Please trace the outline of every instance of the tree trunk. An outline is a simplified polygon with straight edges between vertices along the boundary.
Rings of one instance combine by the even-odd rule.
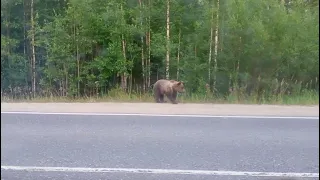
[[[166,20],[167,18],[166,25],[166,41],[167,39],[166,46],[166,79],[167,79],[171,78],[169,76],[169,71],[170,55],[170,0],[167,0],[167,7]]]
[[[68,70],[65,62],[63,66],[64,67],[65,81],[64,86],[65,84],[64,89],[64,96],[68,96]]]
[[[148,85],[146,86],[150,87],[151,83],[150,85],[151,77],[151,59],[150,61],[151,57],[151,22],[150,24],[151,20],[151,0],[149,0],[149,10],[148,25],[148,37],[147,35],[148,39],[147,37],[148,44],[147,42],[148,48],[148,62],[147,60],[148,64]]]
[[[239,55],[237,65],[237,75],[238,77],[240,66],[240,60],[241,48],[240,48],[242,44],[242,40],[240,35],[239,40]]]
[[[213,26],[214,22],[213,23],[214,18],[214,14],[213,7],[214,7],[212,4],[212,13],[211,22],[210,37],[209,53],[208,66],[208,83],[210,86],[211,82],[211,69],[212,53],[213,37],[213,28],[214,30]]]
[[[30,4],[31,10],[31,41],[32,57],[32,64],[31,62],[32,70],[32,86],[33,98],[35,97],[36,93],[36,65],[35,48],[35,30],[34,23],[35,25],[34,18],[34,0],[31,0],[31,6]]]
[[[127,70],[125,67],[125,71],[121,73],[121,87],[123,91],[126,91],[127,89],[127,74],[126,70]],[[124,36],[124,34],[121,34],[122,50],[124,61],[127,61],[126,54],[126,44]],[[123,6],[121,3],[120,7],[121,11],[123,14],[122,21],[124,21],[124,17]]]
[[[79,51],[79,47],[77,42],[76,49],[77,64],[77,79],[78,77],[77,82],[77,96],[80,97],[80,64]]]
[[[144,44],[143,37],[142,34],[140,38],[141,42],[141,56],[142,72],[143,86],[142,90],[144,94],[146,87],[145,69],[145,64],[144,60],[145,62],[144,53]],[[142,10],[142,4],[141,0],[139,0],[140,12],[140,25],[143,30],[143,25]]]
[[[77,29],[76,22],[75,22],[74,23],[74,27],[73,25],[74,31],[74,41],[76,48],[76,54],[77,70],[77,96],[80,97],[80,62],[79,51],[79,47],[77,37]],[[75,18],[74,16],[73,19],[75,21]]]
[[[213,85],[213,90],[216,91],[216,77],[218,66],[217,59],[218,51],[219,39],[218,41],[219,35],[219,10],[220,2],[221,1],[217,0],[217,9],[216,24],[215,41],[215,46],[214,63],[214,75],[215,73]]]
[[[131,96],[132,91],[133,81],[133,72],[132,74],[133,70],[131,69],[129,80],[129,92]]]
[[[10,5],[8,5],[7,9],[8,7],[8,10],[6,16],[7,23],[6,24],[6,33],[8,34],[6,34],[9,39],[10,37]],[[7,47],[7,51],[8,55],[7,56],[7,60],[8,64],[9,72],[11,71],[11,60],[10,62],[9,58],[11,55],[11,48],[10,43]],[[13,92],[13,87],[14,89],[11,79],[9,79],[10,87],[10,93],[12,94],[10,94],[14,99]]]
[[[236,70],[234,82],[234,88],[235,86],[234,90],[236,90],[236,92],[239,99],[239,93],[238,95],[239,87],[238,80],[240,68],[240,62],[241,54],[241,50],[242,40],[240,35],[239,39],[238,54],[237,58],[238,58],[237,62],[235,66]]]
[[[180,60],[180,49],[181,35],[181,27],[179,30],[178,39],[178,43],[177,58],[177,80],[179,80],[179,76],[180,64],[179,66]]]
[[[127,73],[125,72],[124,71],[121,75],[121,86],[122,90],[126,91],[127,87]],[[122,48],[124,61],[126,61],[126,46],[125,42],[124,35],[122,35]]]
[[[26,31],[27,33],[26,26],[27,22],[26,15],[27,14],[26,11],[26,6],[27,8],[25,1],[23,1],[23,17],[24,15],[23,20],[23,38],[24,36],[23,45],[24,43],[23,48],[23,50],[24,58],[28,59],[27,52],[27,40],[26,33],[27,35]],[[26,87],[29,88],[28,77],[29,72],[28,68],[29,69],[27,61],[25,59],[25,70],[27,71],[25,79]]]
[[[149,74],[150,66],[149,61],[150,63],[149,58],[150,60],[149,55],[150,48],[149,45],[149,29],[146,32],[146,36],[145,41],[146,47],[147,57],[145,58],[146,66],[145,65],[146,77],[145,75],[146,79],[145,81],[146,83],[146,87],[149,87],[149,77],[150,79]],[[147,28],[149,28],[149,24],[148,26],[147,24]]]

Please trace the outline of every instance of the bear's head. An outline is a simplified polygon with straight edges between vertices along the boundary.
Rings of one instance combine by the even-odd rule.
[[[183,81],[174,81],[172,87],[174,90],[180,93],[184,93],[185,91],[184,85]]]

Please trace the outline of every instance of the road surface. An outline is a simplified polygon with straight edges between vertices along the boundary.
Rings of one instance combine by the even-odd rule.
[[[300,179],[302,175],[314,176],[319,174],[319,118],[310,119],[286,118],[199,117],[141,116],[74,115],[50,114],[5,114],[1,113],[1,179],[10,180],[77,179],[75,180],[118,179],[128,180],[157,179],[211,180],[266,179],[280,179],[280,177],[260,177],[264,175],[285,175],[284,173],[298,173],[296,179]],[[258,176],[254,177],[255,172],[263,172]],[[307,179],[320,179],[313,177],[308,177]],[[24,171],[29,167],[31,171]],[[147,169],[157,169],[148,171]]]

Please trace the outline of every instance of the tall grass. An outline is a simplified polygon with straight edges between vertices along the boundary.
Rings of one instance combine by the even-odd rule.
[[[210,90],[208,85],[204,88],[199,88],[196,93],[190,93],[190,92],[179,94],[177,98],[179,103],[214,103],[249,104],[272,104],[295,105],[319,105],[319,99],[318,78],[317,80],[304,83],[301,81],[297,81],[289,83],[283,79],[279,82],[276,78],[270,82],[263,82],[266,84],[259,82],[251,92],[248,92],[248,84],[243,85],[240,87],[234,86],[229,88],[228,94],[222,95],[216,94]],[[118,85],[116,87],[108,91],[108,93],[102,95],[98,93],[94,96],[74,97],[69,97],[55,96],[51,93],[44,93],[41,97],[40,95],[34,98],[31,98],[26,94],[13,91],[10,95],[1,93],[1,102],[79,102],[154,102],[152,91],[151,87],[144,94],[139,88],[135,89],[130,89],[129,92],[124,92]]]
[[[234,91],[226,96],[216,96],[211,93],[204,94],[202,93],[198,93],[178,94],[178,102],[183,103],[214,103],[249,104],[273,104],[296,105],[314,105],[319,104],[319,95],[317,91],[307,91],[305,90],[300,93],[290,94],[284,94],[274,95],[270,93],[263,92],[259,97],[257,93],[252,93],[251,95],[247,95],[239,91]],[[136,92],[127,93],[123,92],[120,88],[114,88],[108,92],[108,94],[101,96],[97,96],[76,98],[53,96],[49,96],[37,97],[32,99],[28,98],[15,98],[8,96],[1,96],[1,102],[154,102],[153,96],[151,92],[146,93]]]

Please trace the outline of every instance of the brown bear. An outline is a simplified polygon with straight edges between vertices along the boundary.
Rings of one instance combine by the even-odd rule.
[[[174,104],[177,104],[176,98],[177,96],[177,92],[181,93],[185,92],[184,84],[182,81],[168,80],[164,79],[160,79],[154,84],[153,88],[155,101],[158,103],[164,103],[164,95],[166,95],[169,100]]]

